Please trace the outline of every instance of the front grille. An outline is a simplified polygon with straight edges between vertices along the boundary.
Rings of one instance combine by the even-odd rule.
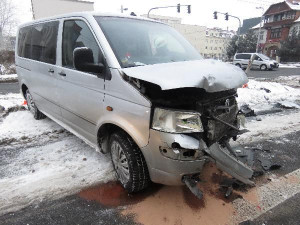
[[[217,118],[230,124],[236,126],[236,117],[238,110],[237,102],[234,96],[224,97],[224,98],[213,101],[204,105],[198,104],[202,106],[198,110],[201,111],[202,116],[201,118],[204,125],[205,131],[205,135],[209,144],[215,143],[225,136],[231,128],[223,123],[222,123],[213,119],[212,120],[212,116]]]
[[[228,126],[218,121],[211,119],[208,120],[207,129],[208,127],[207,134],[207,138],[210,140],[208,141],[214,142],[219,141],[231,128]],[[235,125],[236,121],[236,116],[238,109],[237,105],[235,105],[229,108],[231,109],[227,112],[226,112],[219,114],[213,115],[219,119],[228,123],[232,125]]]

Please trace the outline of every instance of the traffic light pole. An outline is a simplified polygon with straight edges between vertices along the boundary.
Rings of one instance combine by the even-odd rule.
[[[190,9],[191,5],[181,5],[179,4],[175,6],[167,6],[157,7],[151,8],[148,12],[147,17],[149,18],[150,13],[152,10],[166,8],[176,8],[174,7],[179,8],[177,7],[181,8],[179,7],[184,6],[188,7],[188,13],[190,13]]]

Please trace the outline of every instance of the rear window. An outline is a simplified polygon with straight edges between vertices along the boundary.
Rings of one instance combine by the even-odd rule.
[[[59,21],[49,22],[31,26],[20,29],[19,33],[18,42],[18,55],[21,57],[27,58],[51,64],[55,64],[56,60],[56,51],[57,41],[58,29]]]
[[[236,57],[236,59],[250,59],[251,58],[251,54],[237,54]]]

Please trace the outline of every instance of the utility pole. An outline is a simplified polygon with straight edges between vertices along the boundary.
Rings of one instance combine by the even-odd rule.
[[[256,53],[258,53],[259,43],[261,30],[263,17],[265,16],[263,16],[264,10],[264,8],[262,7],[256,7],[256,9],[262,9],[262,14],[260,19],[260,23],[258,35],[256,49]]]
[[[187,11],[189,15],[191,12],[191,5],[182,5],[178,4],[175,6],[168,6],[156,7],[149,9],[147,16],[149,18],[150,13],[152,10],[166,8],[172,8],[176,7],[177,8],[177,12],[180,13],[180,8],[183,7],[187,7]]]
[[[128,10],[128,8],[124,8],[122,4],[121,6],[121,13],[123,13],[123,12]]]
[[[260,25],[257,39],[256,52],[257,53],[258,53],[259,43],[260,35],[261,31],[262,21],[263,17],[264,9],[263,7],[256,7],[256,9],[262,9],[262,14],[260,20]],[[250,59],[247,67],[245,73],[248,74],[253,63],[255,56],[255,55],[254,53],[251,57],[251,59]]]

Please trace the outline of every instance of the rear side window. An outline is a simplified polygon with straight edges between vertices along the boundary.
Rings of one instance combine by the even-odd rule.
[[[62,47],[62,66],[70,68],[74,68],[73,61],[73,52],[75,48],[82,47],[86,47],[92,50],[94,61],[93,59],[93,64],[98,64],[103,61],[103,56],[101,51],[90,29],[85,22],[84,22],[80,20],[69,20],[64,22],[63,34]]]
[[[57,22],[50,22],[37,25],[33,26],[32,29],[32,59],[43,62],[51,64],[55,64],[56,60],[56,50],[57,42],[58,26],[59,22],[55,21]]]
[[[250,59],[251,58],[251,54],[237,54],[236,57],[236,59]]]
[[[31,38],[32,36],[31,27],[24,27],[26,28],[21,28],[19,32],[18,39],[18,43],[17,52],[20,57],[29,58],[31,58]]]
[[[242,55],[241,54],[237,54],[236,57],[236,59],[242,59]]]
[[[18,55],[22,57],[31,59],[51,64],[55,64],[56,60],[56,51],[57,41],[58,29],[59,21],[49,22],[28,27],[20,29],[18,43]]]

